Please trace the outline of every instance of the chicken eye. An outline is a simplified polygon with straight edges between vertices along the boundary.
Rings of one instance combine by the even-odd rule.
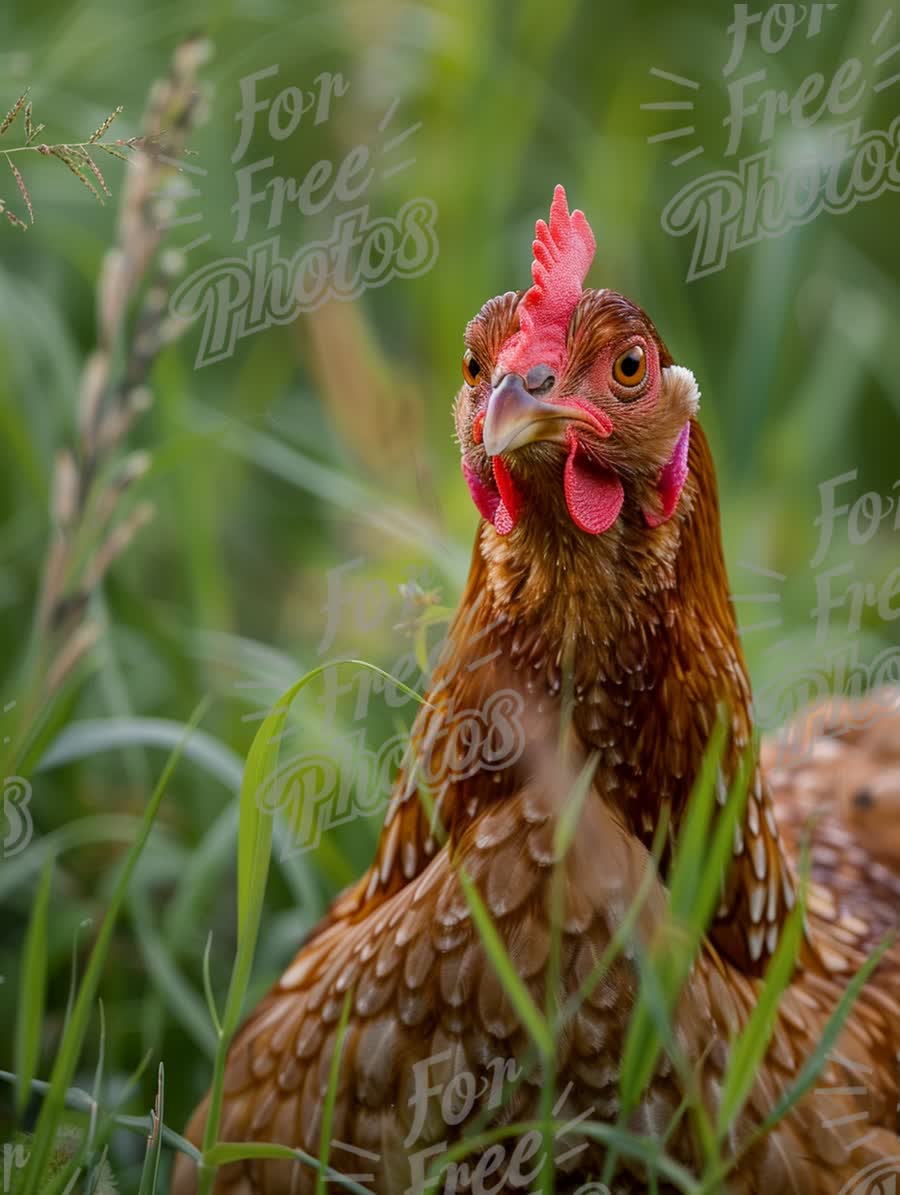
[[[646,377],[647,369],[647,363],[645,351],[640,345],[634,345],[619,356],[613,364],[613,378],[619,385],[630,389],[639,386]]]
[[[481,365],[471,351],[467,350],[463,357],[462,368],[464,379],[468,385],[473,387],[477,385],[482,371]]]

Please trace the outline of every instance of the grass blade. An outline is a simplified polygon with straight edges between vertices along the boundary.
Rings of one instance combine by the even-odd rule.
[[[746,797],[745,768],[741,766],[725,808],[716,816],[716,786],[725,738],[724,722],[720,719],[708,746],[692,793],[678,842],[670,878],[669,919],[661,926],[646,963],[653,969],[669,1015],[674,1007],[715,908],[720,879],[731,857],[733,826],[741,815]],[[658,1026],[658,1010],[654,1010],[646,983],[642,985],[633,1011],[626,1040],[620,1085],[623,1112],[626,1116],[636,1106],[656,1066],[662,1044]]]
[[[46,1000],[49,902],[54,864],[53,856],[47,856],[38,886],[25,940],[16,1025],[15,1052],[15,1064],[18,1077],[15,1105],[17,1118],[21,1119],[26,1109],[31,1089],[31,1081],[35,1077],[40,1047],[40,1036]]]
[[[168,943],[152,924],[150,910],[146,895],[137,885],[128,902],[136,940],[148,976],[166,1006],[199,1048],[211,1060],[215,1054],[217,1039],[208,1022],[204,1002],[180,971],[173,958]]]
[[[98,999],[98,1010],[100,1026],[98,1056],[95,1071],[92,1097],[94,1104],[91,1110],[87,1139],[89,1147],[93,1143],[97,1127],[97,1114],[102,1093],[103,1077],[106,1053],[106,1026],[105,1007],[102,999]]]
[[[248,1159],[298,1160],[316,1170],[321,1166],[318,1159],[300,1149],[296,1149],[272,1143],[248,1142],[223,1142],[212,1147],[206,1156],[210,1165],[217,1167]],[[369,1189],[329,1167],[326,1176],[327,1181],[356,1195],[373,1195]]]
[[[892,943],[892,938],[888,937],[848,984],[827,1023],[815,1050],[805,1062],[796,1081],[777,1105],[763,1127],[763,1131],[768,1131],[799,1101],[817,1079],[826,1062],[829,1053],[835,1044],[851,1010],[860,993]]]
[[[339,1079],[340,1065],[353,996],[353,988],[346,993],[335,1037],[335,1043],[330,1062],[329,1076],[322,1116],[319,1159],[321,1167],[317,1175],[316,1184],[316,1195],[325,1195],[332,1137],[333,1117]]]
[[[222,1032],[221,1020],[219,1016],[212,985],[210,969],[210,960],[213,937],[213,933],[211,929],[208,935],[203,957],[203,975],[204,993],[210,1017],[217,1036],[221,1036]]]
[[[794,973],[802,937],[805,911],[805,886],[801,884],[797,902],[785,923],[777,949],[766,971],[764,981],[759,990],[757,1002],[742,1032],[732,1047],[717,1119],[716,1131],[720,1140],[724,1138],[730,1126],[738,1116],[751,1090],[759,1068],[768,1049],[776,1024],[780,1000]]]
[[[164,1067],[161,1061],[159,1066],[157,1092],[152,1116],[152,1127],[142,1170],[138,1195],[156,1195],[162,1144],[161,1126],[164,1120]]]
[[[663,1152],[659,1143],[648,1137],[639,1135],[617,1126],[585,1120],[578,1125],[579,1134],[637,1162],[649,1171],[657,1173],[685,1195],[698,1195],[701,1189],[699,1184],[686,1168]],[[469,1135],[440,1155],[429,1173],[429,1189],[441,1190],[436,1179],[457,1162],[476,1151],[481,1151],[505,1139],[541,1136],[545,1127],[541,1120],[506,1124],[479,1134]],[[583,1195],[601,1195],[604,1186],[598,1183],[589,1183],[579,1188]],[[550,1126],[557,1134],[570,1127],[566,1123],[556,1121]],[[444,1189],[452,1189],[449,1182]]]
[[[777,1125],[806,1094],[818,1079],[827,1062],[851,1011],[863,988],[893,942],[893,935],[889,935],[848,983],[827,1022],[814,1051],[805,1060],[793,1084],[784,1092],[767,1118],[747,1139],[738,1151],[726,1163],[711,1174],[704,1176],[703,1190],[704,1195],[719,1191],[728,1174],[739,1166],[742,1159],[767,1134]]]
[[[490,965],[494,968],[505,992],[542,1057],[546,1059],[552,1057],[554,1048],[552,1034],[531,995],[512,963],[494,924],[471,878],[461,868],[458,873],[460,882]]]

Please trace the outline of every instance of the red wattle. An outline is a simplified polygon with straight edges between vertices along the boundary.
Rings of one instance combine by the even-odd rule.
[[[463,473],[473,501],[482,517],[493,524],[500,503],[499,496],[481,479],[464,458],[461,463]]]
[[[515,526],[521,512],[521,497],[501,457],[495,456],[492,460],[494,478],[500,495],[500,501],[495,513],[493,521],[496,531],[503,536],[509,534]]]
[[[657,485],[661,509],[661,514],[643,509],[645,521],[649,527],[655,528],[665,523],[671,517],[675,510],[688,473],[688,459],[690,436],[690,419],[681,430],[671,458],[661,471]]]
[[[569,427],[566,434],[570,449],[564,472],[564,489],[567,506],[572,519],[580,529],[590,534],[599,535],[608,530],[619,516],[624,500],[624,491],[621,481],[613,471],[602,466],[585,452],[573,428]]]

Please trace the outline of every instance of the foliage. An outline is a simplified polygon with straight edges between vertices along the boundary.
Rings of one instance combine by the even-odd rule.
[[[560,180],[599,234],[591,281],[632,295],[650,313],[677,360],[696,373],[719,473],[725,543],[735,594],[777,600],[739,607],[757,688],[778,678],[788,637],[801,660],[820,650],[810,613],[824,569],[852,565],[851,579],[882,585],[896,564],[896,536],[886,519],[865,544],[852,545],[844,525],[817,569],[819,486],[827,478],[857,470],[845,494],[893,494],[900,346],[895,194],[734,253],[725,270],[686,285],[690,246],[659,227],[663,205],[688,178],[669,145],[647,143],[663,126],[640,106],[662,98],[651,66],[701,80],[694,121],[708,168],[733,166],[721,154],[722,59],[728,49],[722,10],[693,0],[674,13],[662,0],[603,14],[587,2],[446,5],[442,0],[190,1],[165,9],[101,0],[74,8],[52,0],[0,13],[3,110],[32,86],[3,138],[23,224],[30,205],[38,216],[27,237],[3,235],[0,264],[0,736],[4,758],[32,782],[35,840],[0,866],[0,1065],[11,1075],[50,1076],[93,948],[164,758],[179,740],[201,693],[217,695],[162,804],[111,929],[64,1115],[96,1119],[121,1191],[139,1191],[165,1059],[161,1191],[177,1133],[208,1081],[219,1038],[205,998],[227,991],[238,944],[239,778],[254,732],[280,694],[324,659],[364,657],[421,691],[422,675],[397,663],[434,648],[466,570],[476,520],[452,444],[449,405],[459,379],[461,335],[484,299],[526,283],[533,223]],[[350,90],[327,121],[306,117],[277,145],[277,173],[301,180],[313,164],[369,142],[395,99],[397,131],[422,121],[402,152],[415,164],[392,176],[379,174],[367,199],[378,214],[395,212],[413,194],[433,198],[440,244],[437,265],[419,278],[398,281],[239,340],[228,359],[195,370],[197,327],[158,343],[132,393],[148,384],[155,403],[140,408],[100,472],[101,489],[114,489],[118,468],[130,479],[113,513],[117,522],[152,503],[139,537],[97,569],[76,624],[97,627],[91,641],[73,639],[76,626],[38,663],[30,652],[49,546],[59,532],[60,459],[82,466],[86,366],[99,344],[109,348],[104,393],[114,397],[155,273],[135,278],[120,333],[104,341],[94,285],[117,239],[116,203],[102,207],[37,152],[30,98],[53,130],[54,143],[84,148],[118,105],[126,145],[145,135],[140,113],[152,80],[166,76],[172,49],[201,26],[215,44],[210,121],[190,136],[194,154],[154,186],[158,261],[185,274],[271,236],[265,204],[256,205],[245,241],[236,245],[232,207],[240,79],[278,64],[277,85],[309,88],[322,72],[343,73]],[[260,913],[264,931],[246,977],[245,1007],[261,995],[332,897],[370,861],[380,812],[324,834],[317,851],[291,854],[278,827]],[[332,688],[321,673],[286,724],[285,752],[298,756],[362,731],[373,750],[408,723],[417,707],[366,671],[347,670]],[[789,57],[749,49],[748,65],[793,91],[814,70],[830,72],[868,40],[881,8],[842,5],[817,39],[798,39]],[[846,607],[834,613],[834,636],[859,642],[866,660],[894,646],[895,627],[865,603],[851,636]],[[311,219],[288,207],[279,228],[285,253],[326,232],[330,213]],[[104,176],[118,203],[128,193],[126,165],[104,154]],[[18,1089],[0,1089],[0,1140],[12,1140]],[[413,618],[399,586],[436,596],[426,622]],[[894,117],[891,90],[874,96],[867,121],[885,129]],[[242,164],[274,152],[264,116]],[[77,644],[48,704],[50,671],[62,646]],[[76,582],[103,544],[94,539],[71,557]],[[17,1025],[22,982],[34,993],[34,1019]],[[41,1079],[33,1078],[32,1120],[41,1108]],[[359,560],[341,574],[336,607],[333,570]],[[760,579],[741,561],[785,579]]]

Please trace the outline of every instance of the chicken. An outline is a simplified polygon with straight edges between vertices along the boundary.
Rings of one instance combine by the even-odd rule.
[[[864,918],[875,936],[895,929],[900,907],[900,690],[885,690],[856,701],[834,699],[804,711],[777,737],[763,742],[761,761],[767,771],[782,831],[796,854],[803,837],[809,834],[813,878],[834,897],[839,897],[844,914]]]
[[[651,865],[649,846],[665,809],[674,843],[719,710],[727,710],[728,734],[716,786],[722,801],[752,739],[751,691],[728,594],[712,458],[697,417],[699,392],[691,371],[676,365],[648,317],[626,297],[583,287],[596,245],[587,221],[557,187],[548,224],[537,225],[531,289],[490,300],[468,326],[455,419],[465,481],[481,515],[468,582],[399,773],[372,866],[337,902],[233,1042],[226,1069],[222,1140],[279,1142],[318,1155],[324,1102],[341,1009],[350,1000],[331,1129],[330,1164],[377,1192],[422,1191],[428,1166],[477,1126],[529,1121],[537,1116],[541,1072],[525,1066],[529,1037],[486,955],[460,876],[464,872],[480,895],[509,957],[537,1006],[545,1007],[557,823],[582,763],[596,767],[564,860],[556,999],[573,1010],[556,1037],[556,1117],[570,1126],[554,1145],[557,1190],[571,1190],[603,1171],[604,1148],[577,1132],[583,1120],[617,1121],[622,1048],[638,985],[633,963],[620,956],[594,991],[578,993],[644,884],[637,934],[647,942],[664,917],[668,892]],[[730,1041],[745,1024],[797,893],[793,859],[810,806],[798,801],[787,769],[754,770],[719,909],[673,1014],[676,1037],[712,1115],[721,1099]],[[900,1152],[897,1130],[900,954],[893,950],[860,996],[821,1079],[771,1132],[744,1152],[728,1188],[740,1192],[829,1192]],[[726,1144],[738,1152],[797,1077],[844,988],[886,929],[897,927],[900,857],[888,856],[875,880],[866,866],[869,833],[833,891],[827,841],[820,838],[801,955],[781,1005],[768,1054]],[[665,1141],[668,1154],[689,1170],[699,1167],[700,1149],[691,1121],[677,1114],[685,1092],[671,1063],[662,1057],[628,1125]],[[523,1133],[452,1167],[436,1190],[533,1191],[541,1143]],[[314,1188],[314,1171],[291,1159],[253,1159],[223,1167],[214,1188],[223,1195],[300,1195]],[[834,770],[819,776],[816,798],[833,795],[830,833],[849,843],[860,803],[842,803]],[[613,1190],[646,1190],[640,1163],[620,1157]],[[176,1170],[175,1195],[195,1191],[194,1165],[182,1156]],[[203,1101],[186,1132],[199,1145],[209,1103]],[[502,1079],[520,1079],[503,1099]],[[782,810],[791,833],[778,832]]]

